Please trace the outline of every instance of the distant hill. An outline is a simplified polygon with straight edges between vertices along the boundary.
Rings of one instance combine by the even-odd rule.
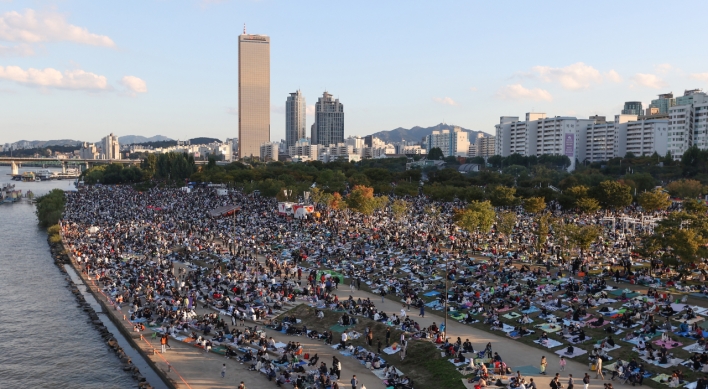
[[[382,131],[372,134],[374,136],[388,143],[405,141],[414,142],[420,142],[425,136],[430,135],[433,130],[452,130],[455,126],[441,123],[435,126],[425,128],[418,126],[408,129],[400,127],[389,131]],[[470,140],[474,143],[479,132],[487,136],[491,136],[481,131],[477,131],[461,128],[464,131],[470,133]]]
[[[147,137],[135,135],[128,135],[119,137],[119,142],[121,145],[125,145],[143,143],[152,142],[167,141],[171,141],[172,139],[161,135],[157,135],[152,137]]]
[[[193,145],[203,145],[211,143],[217,142],[221,143],[222,141],[220,139],[204,137],[199,137],[195,138],[189,139],[190,144]]]
[[[51,140],[43,141],[37,140],[31,141],[21,140],[13,143],[13,145],[17,145],[24,144],[25,142],[29,143],[29,147],[25,148],[40,148],[56,146],[75,146],[83,144],[81,141],[68,139],[62,139],[60,140]]]

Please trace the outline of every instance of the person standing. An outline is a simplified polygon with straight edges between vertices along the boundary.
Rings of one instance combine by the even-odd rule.
[[[355,374],[353,376],[351,380],[352,389],[357,389],[358,381]]]
[[[573,389],[574,385],[574,380],[572,374],[569,374],[568,383],[567,389]]]
[[[547,373],[546,374],[547,361],[545,356],[542,356],[540,364],[540,374],[546,375]]]
[[[585,376],[583,378],[584,389],[588,389],[589,387],[590,382],[590,378],[588,373],[585,373]]]
[[[225,378],[226,368],[225,362],[223,365],[222,363],[221,376],[223,378]]]
[[[386,341],[386,345],[387,347],[390,346],[390,341],[391,333],[390,328],[387,328],[386,335],[385,334]]]
[[[603,381],[604,380],[604,376],[602,372],[602,358],[599,356],[597,357],[596,366],[597,371],[596,369],[597,374],[596,375],[596,379],[600,377]]]
[[[407,310],[410,311],[411,304],[412,300],[410,296],[411,295],[407,296],[406,300]]]
[[[421,305],[420,307],[420,311],[419,316],[423,318],[424,318],[425,314],[425,305]]]
[[[559,362],[560,367],[560,371],[564,371],[566,366],[567,362],[563,356],[561,356],[561,358]]]

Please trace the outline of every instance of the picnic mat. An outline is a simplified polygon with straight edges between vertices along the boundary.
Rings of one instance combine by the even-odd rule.
[[[511,320],[516,319],[522,316],[522,315],[516,312],[510,312],[510,313],[502,315],[503,318],[509,319]]]
[[[530,365],[525,365],[527,366],[521,366],[513,367],[512,369],[514,372],[519,371],[522,375],[526,375],[539,374],[540,372],[539,367],[534,366]]]
[[[439,292],[435,291],[432,291],[428,292],[424,294],[423,295],[427,297],[430,297],[435,296],[440,294]]]
[[[563,328],[559,325],[557,324],[553,324],[545,323],[544,324],[536,325],[535,328],[537,328],[542,331],[549,333],[560,331]]]
[[[653,343],[660,346],[666,347],[667,350],[670,349],[683,346],[683,343],[674,341],[673,340],[665,341],[661,340],[657,340],[652,342]]]
[[[401,349],[402,348],[398,347],[394,350],[392,347],[388,347],[384,349],[383,348],[383,352],[390,355],[394,354],[400,351]]]
[[[563,345],[564,344],[553,339],[548,339],[545,343],[540,340],[534,340],[534,343],[536,343],[540,345],[550,349],[553,348]]]
[[[535,306],[531,306],[530,308],[526,310],[522,310],[521,312],[525,314],[530,314],[541,311],[540,310],[540,309]]]
[[[567,353],[567,348],[565,348],[555,351],[556,354],[567,358],[573,358],[582,355],[587,354],[586,350],[575,347],[572,355]]]
[[[626,292],[626,297],[628,298],[632,298],[640,295],[640,293],[633,292],[624,290],[625,289],[618,289],[610,292],[610,294],[617,296],[621,296],[622,294]]]
[[[347,326],[343,326],[339,324],[338,324],[331,326],[329,329],[335,332],[342,333],[346,331],[350,328],[354,326],[353,325]]]

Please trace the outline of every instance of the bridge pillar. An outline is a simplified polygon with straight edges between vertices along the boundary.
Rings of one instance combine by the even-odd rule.
[[[61,163],[62,167],[62,173],[65,174],[66,174],[67,170],[67,163],[66,161],[62,161]]]
[[[89,170],[90,168],[89,162],[87,160],[85,163],[85,170]]]
[[[17,164],[13,161],[11,163],[11,174],[14,175],[18,175],[19,173],[19,169]]]

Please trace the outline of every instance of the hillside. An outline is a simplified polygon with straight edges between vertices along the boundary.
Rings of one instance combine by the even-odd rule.
[[[119,143],[122,145],[143,143],[152,142],[167,141],[171,141],[172,139],[162,135],[158,135],[151,137],[147,137],[136,135],[127,135],[119,137]]]
[[[452,130],[455,125],[442,124],[442,123],[435,126],[425,128],[418,126],[408,129],[400,127],[389,131],[382,131],[372,134],[374,136],[386,142],[399,142],[404,141],[421,142],[424,137],[431,134],[432,130]],[[473,143],[476,138],[478,133],[482,133],[486,136],[490,136],[482,131],[477,131],[461,128],[464,131],[470,133],[470,139]]]

